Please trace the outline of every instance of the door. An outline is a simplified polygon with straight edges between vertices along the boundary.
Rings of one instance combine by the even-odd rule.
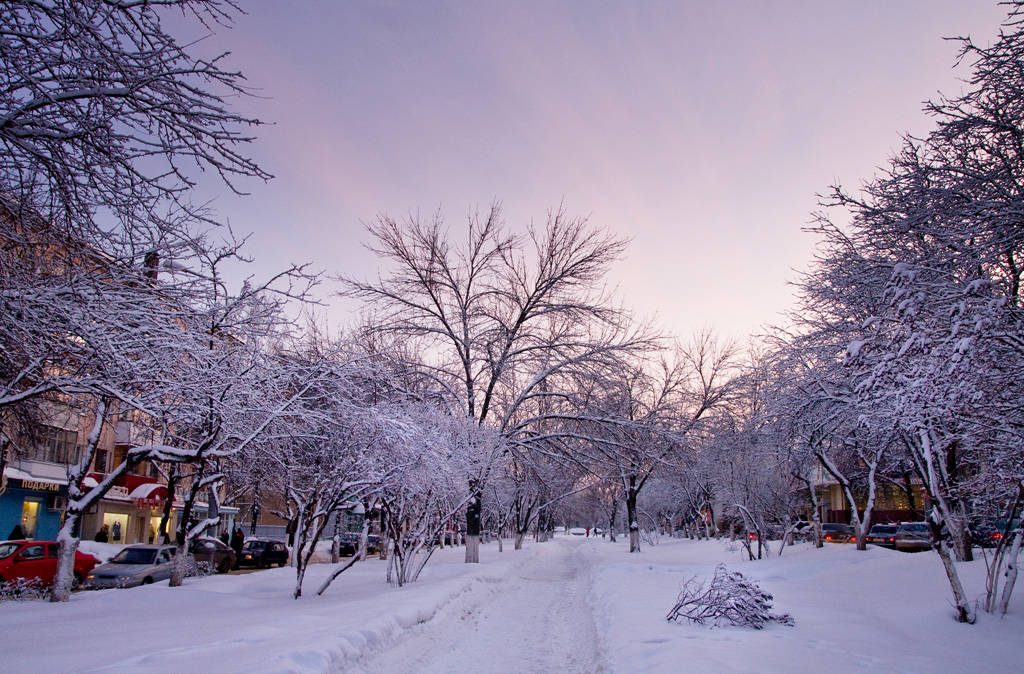
[[[35,535],[40,504],[40,502],[26,500],[23,504],[22,517],[21,524],[25,539],[32,539]]]
[[[37,579],[39,584],[46,586],[51,585],[55,573],[56,561],[46,559],[45,544],[39,543],[27,546],[16,555],[11,567],[14,577],[30,580]]]

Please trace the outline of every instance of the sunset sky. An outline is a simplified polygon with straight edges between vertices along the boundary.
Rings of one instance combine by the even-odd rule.
[[[259,97],[235,100],[233,109],[266,122],[247,151],[276,179],[241,184],[251,195],[239,199],[221,189],[213,207],[239,233],[253,233],[247,251],[258,261],[257,273],[308,260],[317,269],[366,277],[378,274],[377,260],[360,245],[367,240],[363,225],[382,212],[397,216],[440,209],[459,237],[468,213],[500,199],[509,226],[542,222],[556,206],[632,239],[627,258],[615,267],[608,281],[640,315],[656,315],[664,328],[684,336],[706,325],[737,339],[781,320],[793,297],[787,282],[813,257],[814,237],[802,231],[816,208],[816,196],[837,181],[853,189],[885,163],[905,132],[923,134],[931,127],[921,103],[939,92],[958,94],[966,69],[954,70],[958,47],[942,37],[969,35],[982,45],[992,42],[1006,13],[994,0],[645,1],[416,2],[243,0],[233,28],[206,37],[193,51],[208,54],[230,51],[226,66],[243,72]],[[348,305],[336,300],[326,314],[335,328],[352,318]]]

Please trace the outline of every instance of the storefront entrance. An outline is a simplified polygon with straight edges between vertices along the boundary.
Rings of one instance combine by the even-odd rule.
[[[23,503],[21,523],[24,538],[29,539],[34,538],[37,526],[39,512],[40,502],[27,500]]]

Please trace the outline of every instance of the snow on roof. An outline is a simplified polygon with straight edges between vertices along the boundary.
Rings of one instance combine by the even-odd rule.
[[[145,483],[139,485],[130,493],[129,497],[133,499],[143,499],[150,498],[153,494],[159,490],[163,489],[163,494],[159,495],[162,497],[166,497],[166,486],[159,483]]]
[[[56,479],[49,477],[36,476],[16,468],[10,467],[5,467],[4,474],[8,479],[13,479],[59,485],[66,484],[67,480]]]

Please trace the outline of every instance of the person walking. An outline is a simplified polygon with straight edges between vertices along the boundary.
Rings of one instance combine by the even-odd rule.
[[[235,569],[239,568],[238,561],[241,557],[241,551],[244,544],[245,537],[243,532],[240,527],[241,526],[236,525],[231,537],[230,547],[234,550],[236,556],[234,566]]]

